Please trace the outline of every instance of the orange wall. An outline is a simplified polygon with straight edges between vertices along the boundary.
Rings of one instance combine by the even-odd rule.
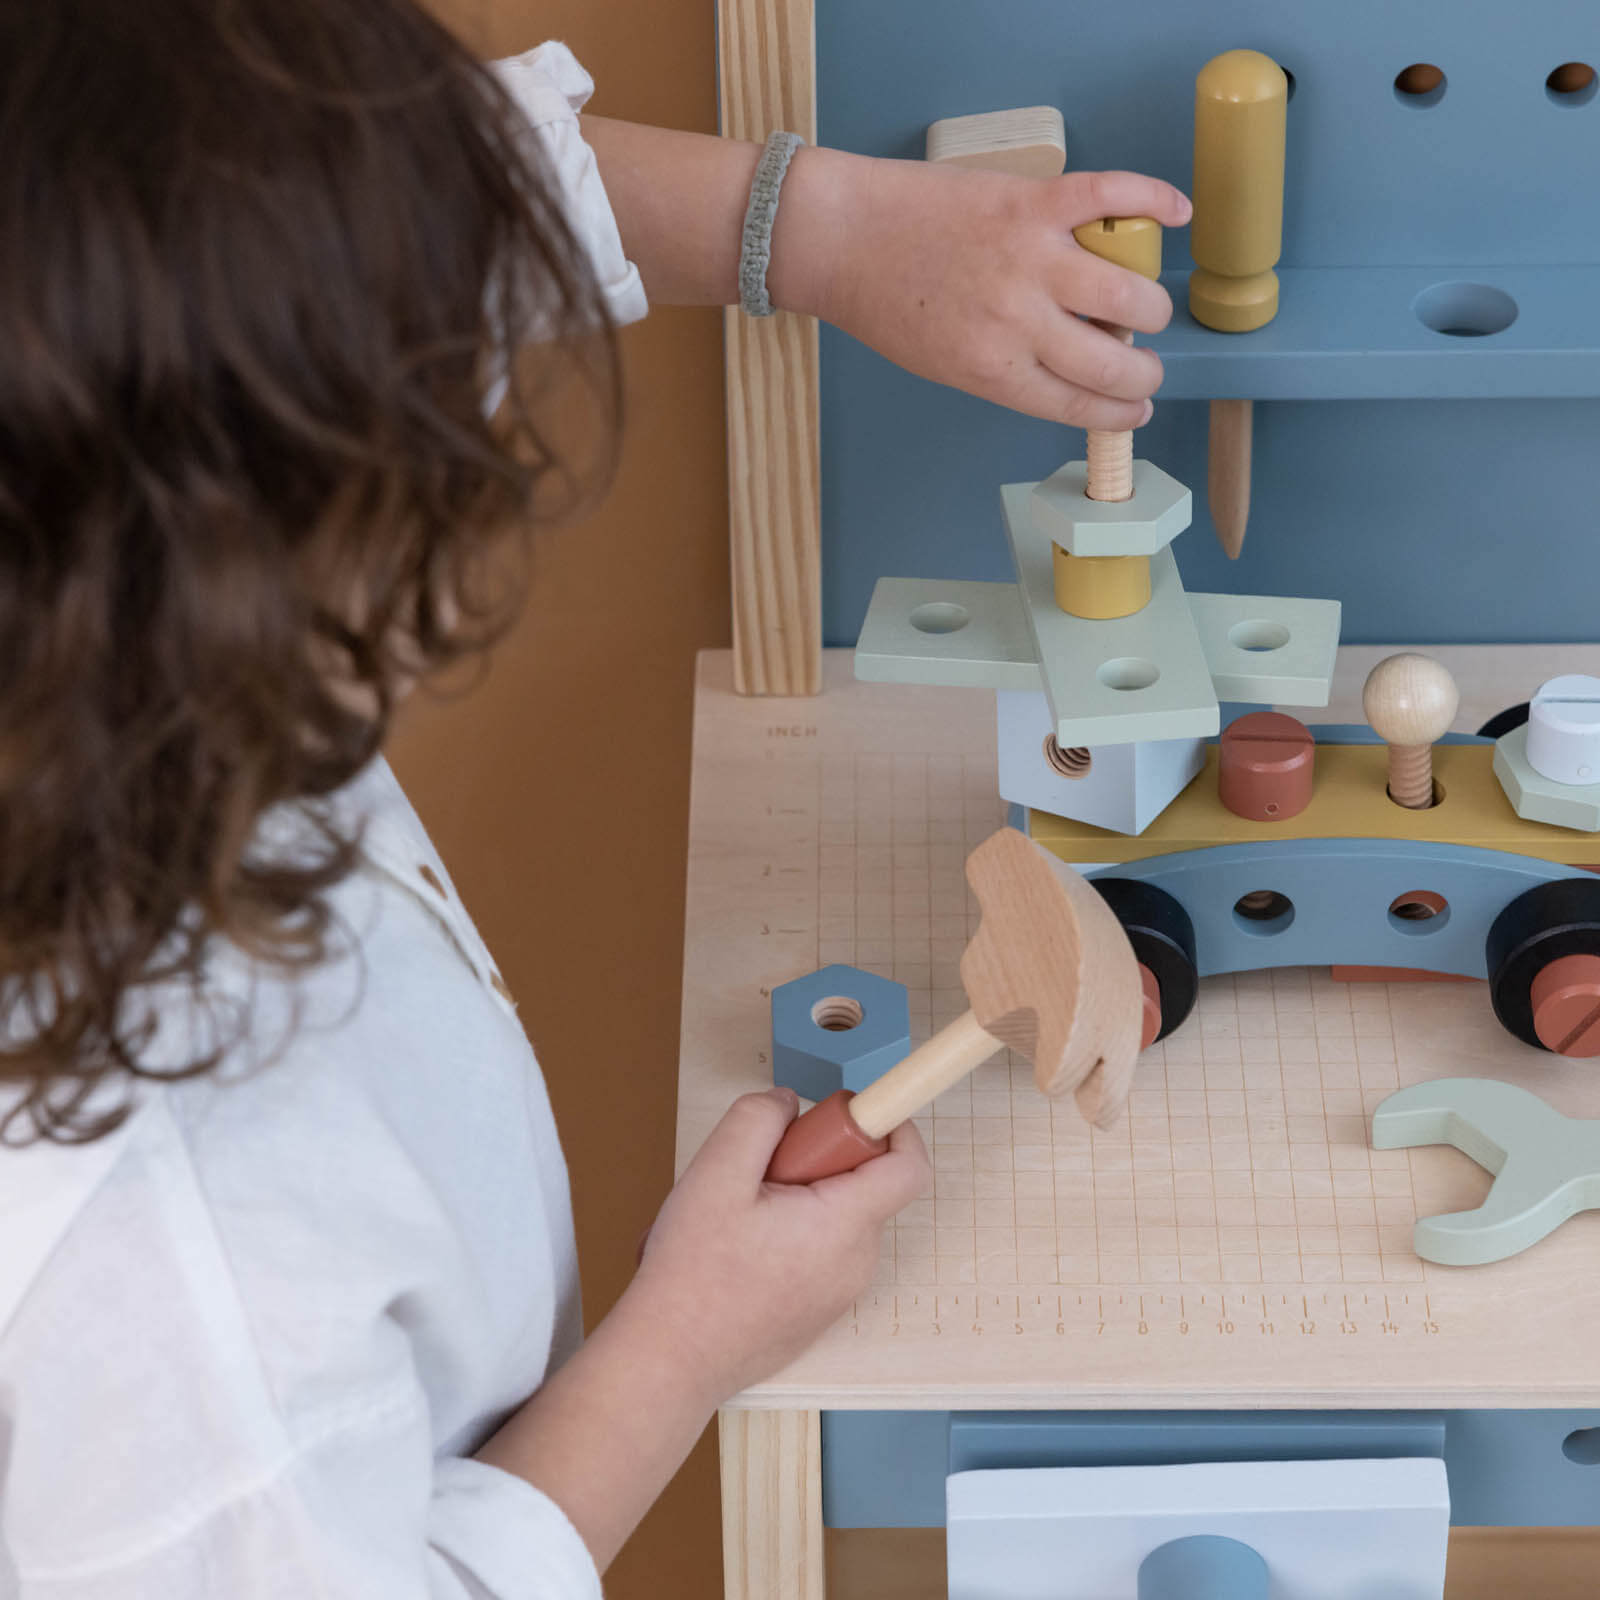
[[[517,998],[545,1071],[571,1170],[588,1319],[592,1326],[628,1282],[637,1242],[671,1180],[694,651],[728,643],[728,576],[720,313],[660,310],[623,335],[628,417],[621,474],[605,506],[583,525],[546,538],[537,551],[531,604],[480,686],[450,704],[414,697],[390,754]],[[552,36],[565,39],[596,78],[595,112],[708,132],[716,128],[714,6],[705,0],[437,0],[439,11],[485,54],[509,54]],[[714,1448],[706,1441],[611,1571],[610,1600],[705,1600],[721,1592]]]

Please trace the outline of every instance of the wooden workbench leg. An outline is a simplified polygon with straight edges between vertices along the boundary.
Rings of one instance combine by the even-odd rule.
[[[824,1600],[825,1587],[821,1497],[820,1412],[724,1410],[719,1415],[725,1600]]]

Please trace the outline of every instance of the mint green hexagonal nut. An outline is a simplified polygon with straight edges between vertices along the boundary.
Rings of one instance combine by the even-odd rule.
[[[1528,727],[1525,723],[1497,739],[1492,767],[1515,812],[1524,819],[1591,833],[1600,832],[1600,784],[1571,786],[1555,782],[1536,771],[1527,760]]]
[[[775,988],[771,996],[774,1085],[789,1087],[807,1099],[820,1102],[841,1089],[860,1092],[910,1053],[909,998],[905,985],[844,964],[834,964]]]
[[[1190,490],[1148,460],[1133,461],[1133,494],[1127,501],[1113,502],[1091,500],[1087,494],[1087,462],[1075,460],[1033,487],[1031,503],[1034,528],[1077,557],[1152,555],[1167,547],[1192,521],[1192,496]]]

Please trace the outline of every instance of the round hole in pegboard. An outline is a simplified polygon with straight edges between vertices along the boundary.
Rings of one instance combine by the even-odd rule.
[[[951,602],[930,602],[915,608],[910,614],[909,620],[913,628],[926,634],[945,634],[955,632],[967,626],[970,621],[970,614],[965,607]]]
[[[849,996],[830,996],[817,1001],[812,1008],[811,1019],[817,1027],[830,1032],[848,1032],[861,1025],[865,1017],[865,1011],[859,1001]]]
[[[1569,1433],[1562,1442],[1562,1453],[1570,1461],[1581,1466],[1600,1466],[1600,1428],[1582,1428]]]
[[[1408,65],[1397,74],[1393,84],[1396,100],[1412,109],[1426,109],[1437,105],[1445,95],[1448,81],[1444,71],[1433,63],[1419,62]]]
[[[1290,641],[1290,630],[1280,622],[1267,619],[1250,619],[1236,623],[1230,628],[1227,636],[1230,644],[1239,649],[1251,652],[1270,652],[1283,648]]]
[[[1446,798],[1446,792],[1443,785],[1435,778],[1432,783],[1432,795],[1429,807],[1416,809],[1429,809],[1436,808],[1442,805]],[[1396,801],[1386,785],[1385,793],[1390,802],[1398,806],[1400,802]]]
[[[1121,691],[1138,691],[1152,686],[1160,677],[1160,669],[1155,663],[1143,658],[1125,657],[1111,659],[1102,663],[1096,672],[1097,679],[1108,688]]]
[[[1411,936],[1424,936],[1439,932],[1447,925],[1450,917],[1450,907],[1446,898],[1436,892],[1424,889],[1407,891],[1395,897],[1388,907],[1387,915],[1390,926],[1396,931]]]
[[[1297,87],[1297,80],[1293,71],[1287,68],[1282,68],[1286,81],[1286,99],[1292,101],[1295,95]]]
[[[1045,739],[1043,749],[1046,761],[1056,775],[1069,779],[1081,779],[1087,777],[1092,768],[1092,753],[1087,747],[1070,747],[1064,750],[1059,746],[1055,734],[1051,733]]]
[[[1569,108],[1587,104],[1594,99],[1600,80],[1593,66],[1585,62],[1571,61],[1559,65],[1545,79],[1545,93],[1552,103]]]
[[[1514,323],[1518,314],[1517,302],[1511,295],[1495,286],[1467,281],[1447,281],[1432,285],[1418,294],[1412,304],[1413,312],[1424,325],[1439,334],[1461,338],[1482,337],[1502,332]]]
[[[1277,890],[1264,889],[1247,892],[1235,902],[1232,913],[1235,923],[1241,931],[1257,937],[1272,937],[1286,932],[1294,920],[1295,908],[1290,898]]]

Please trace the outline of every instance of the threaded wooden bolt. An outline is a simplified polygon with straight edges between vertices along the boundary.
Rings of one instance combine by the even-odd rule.
[[[1403,653],[1383,659],[1368,676],[1363,691],[1363,710],[1373,729],[1389,746],[1388,794],[1398,804],[1413,810],[1433,806],[1432,744],[1448,731],[1459,706],[1459,690],[1449,671],[1436,659],[1415,653]]]
[[[1131,430],[1110,430],[1090,429],[1086,431],[1087,497],[1098,501],[1121,502],[1132,498],[1133,434]],[[1107,328],[1127,346],[1134,342],[1131,329]]]
[[[1133,615],[1148,602],[1150,594],[1149,558],[1144,556],[1075,557],[1057,546],[1054,563],[1055,597],[1061,610],[1093,620]],[[1162,229],[1152,218],[1105,218],[1074,229],[1076,242],[1091,253],[1152,278],[1160,278]],[[1133,498],[1133,431],[1088,429],[1086,449],[1086,497],[1099,501],[1120,502]],[[1132,331],[1102,324],[1115,337],[1131,345]]]
[[[1151,217],[1133,218],[1108,218],[1078,226],[1074,231],[1075,240],[1088,251],[1156,280],[1161,270],[1161,228]],[[1132,430],[1087,430],[1088,497],[1100,501],[1124,501],[1132,497]],[[1132,331],[1118,327],[1105,329],[1128,345],[1132,343]]]

